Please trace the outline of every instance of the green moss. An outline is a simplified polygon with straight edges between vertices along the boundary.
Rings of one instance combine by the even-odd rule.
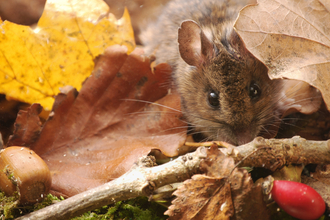
[[[21,206],[19,203],[19,197],[17,193],[13,196],[7,197],[4,193],[0,191],[0,218],[4,216],[4,219],[12,219],[26,214],[43,208],[52,204],[57,201],[58,201],[62,200],[50,194],[48,194],[46,198],[40,203],[38,203],[34,205]]]
[[[45,207],[53,204],[62,200],[64,200],[63,196],[61,199],[60,197],[60,199],[55,196],[51,195],[53,194],[48,194],[41,203],[38,203],[34,205],[33,210],[34,211],[41,209]]]
[[[142,197],[130,200],[118,202],[112,206],[105,206],[101,208],[85,213],[78,217],[72,219],[77,220],[101,220],[106,219],[115,220],[120,219],[151,220],[165,220],[167,217],[162,214],[166,211],[166,208],[154,202],[148,202],[147,197]],[[18,195],[7,197],[0,191],[0,219],[12,219],[43,208],[47,206],[51,205],[59,201],[63,200],[63,198],[59,199],[49,193],[46,198],[40,203],[33,205],[23,207],[19,205],[18,199]]]
[[[162,214],[167,210],[162,206],[153,202],[148,202],[147,197],[142,197],[134,199],[130,200],[117,202],[114,206],[106,206],[91,212],[88,212],[79,217],[74,218],[74,220],[103,220],[107,219],[114,220],[124,219],[145,220],[164,220],[168,218]]]
[[[14,218],[15,214],[15,210],[17,209],[18,205],[18,196],[16,193],[15,195],[10,197],[6,197],[4,193],[0,191],[0,217],[4,217],[4,219],[9,219]]]

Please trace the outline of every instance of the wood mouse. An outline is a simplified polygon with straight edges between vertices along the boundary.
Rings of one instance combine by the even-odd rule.
[[[281,119],[281,110],[277,107],[277,103],[281,98],[282,80],[270,80],[267,72],[267,68],[249,52],[245,48],[244,44],[234,30],[233,25],[240,9],[246,5],[249,1],[237,0],[173,0],[167,4],[156,22],[148,26],[141,36],[147,54],[154,54],[157,63],[166,62],[172,66],[173,70],[172,77],[176,88],[181,95],[182,109],[185,118],[194,129],[194,133],[199,133],[203,135],[203,141],[214,140],[224,141],[236,145],[241,145],[251,141],[257,136],[272,137],[276,135]]]

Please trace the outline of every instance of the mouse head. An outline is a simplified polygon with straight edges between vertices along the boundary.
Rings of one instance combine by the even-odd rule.
[[[179,65],[175,76],[179,92],[181,93],[183,110],[188,121],[195,129],[206,137],[211,140],[222,140],[236,145],[240,145],[248,142],[258,135],[262,135],[266,137],[270,137],[276,134],[277,127],[280,121],[279,114],[276,110],[277,96],[281,88],[280,80],[270,80],[268,76],[266,67],[246,50],[243,43],[231,27],[230,32],[224,33],[217,33],[213,30],[212,35],[204,33],[198,24],[191,20],[186,20],[181,25],[178,32],[179,51],[182,59],[187,63],[181,66]]]

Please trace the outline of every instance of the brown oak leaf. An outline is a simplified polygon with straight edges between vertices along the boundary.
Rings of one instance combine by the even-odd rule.
[[[254,5],[248,6],[241,10],[238,18],[234,26],[247,48],[253,55],[264,63],[269,68],[269,76],[272,78],[283,78],[299,80],[306,82],[315,87],[320,91],[329,111],[330,108],[330,78],[328,73],[330,72],[330,25],[329,27],[330,19],[330,5],[329,1],[320,0],[302,1],[296,0],[288,1],[266,0],[258,0],[258,4]],[[297,110],[308,103],[299,103],[299,100],[291,100],[296,104],[301,104]],[[322,97],[312,92],[309,97],[311,99]],[[298,93],[304,93],[308,87],[304,87],[302,91],[297,86]],[[307,98],[301,97],[302,101]],[[293,109],[296,106],[292,105]]]
[[[32,105],[27,113],[20,113],[28,117],[18,118],[15,124],[16,130],[6,146],[17,145],[27,145],[46,161],[52,174],[52,185],[51,192],[56,195],[71,196],[109,181],[122,175],[142,156],[146,155],[153,149],[157,149],[167,156],[174,156],[178,154],[177,148],[185,142],[187,125],[181,120],[180,99],[175,93],[168,94],[171,69],[168,64],[160,64],[152,70],[150,66],[150,60],[144,56],[141,50],[136,50],[130,55],[126,54],[126,48],[121,46],[114,46],[107,49],[104,55],[98,58],[95,68],[92,74],[84,83],[79,93],[74,89],[68,90],[66,94],[62,93],[57,96],[50,116],[41,128],[30,128],[30,124],[35,122],[25,123],[33,117],[36,121],[36,116],[40,110],[36,105]],[[23,131],[31,133],[30,140],[22,135]],[[36,131],[39,135],[39,129],[41,134],[35,139]]]

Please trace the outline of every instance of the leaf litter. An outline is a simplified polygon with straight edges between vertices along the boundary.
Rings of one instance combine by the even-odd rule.
[[[23,118],[17,120],[15,133],[9,143],[16,144],[28,145],[43,157],[53,170],[54,187],[53,191],[66,196],[70,196],[103,183],[119,176],[124,173],[139,156],[148,154],[151,149],[159,149],[168,156],[177,156],[177,149],[184,141],[185,129],[172,130],[173,127],[187,127],[184,123],[178,124],[182,115],[177,112],[166,113],[166,123],[170,122],[171,126],[164,125],[163,121],[158,119],[162,117],[153,104],[148,105],[144,102],[155,102],[179,110],[179,102],[177,94],[171,94],[166,96],[168,87],[161,91],[162,95],[153,93],[150,98],[142,99],[144,93],[152,91],[149,86],[145,86],[145,78],[141,77],[131,85],[126,81],[123,85],[114,83],[110,89],[98,90],[98,86],[91,86],[94,82],[89,78],[85,83],[79,95],[75,90],[70,90],[65,94],[58,94],[50,118],[43,126],[38,127],[39,122],[34,122],[34,127],[24,126],[24,121],[37,116],[41,108],[37,105],[32,105],[29,111],[19,113]],[[305,100],[307,104],[294,105],[297,111],[307,114],[317,111],[321,104],[321,96],[307,84],[312,85],[319,89],[325,102],[329,106],[327,87],[330,81],[324,73],[328,73],[327,50],[327,38],[308,27],[306,33],[284,32],[290,22],[282,19],[284,14],[288,14],[290,19],[296,10],[295,5],[285,5],[276,1],[266,5],[264,1],[259,1],[259,6],[266,7],[260,12],[250,10],[252,6],[243,9],[235,27],[249,49],[255,56],[266,64],[272,78],[284,78],[302,80],[307,83],[295,88],[290,98],[295,98],[299,94],[303,94],[300,99]],[[216,154],[215,161],[221,158],[226,165],[206,166],[206,175],[195,175],[191,180],[187,180],[181,188],[175,193],[178,197],[174,202],[168,212],[172,219],[205,219],[218,215],[225,220],[234,215],[238,219],[245,219],[250,218],[252,212],[255,219],[267,219],[268,214],[262,199],[261,186],[255,185],[246,170],[236,168],[228,178],[229,173],[233,168],[233,163],[222,155],[218,155],[213,146],[210,150],[209,158]],[[273,22],[280,30],[273,34],[274,27],[267,23],[266,17],[276,18],[273,13],[285,23]],[[306,14],[299,14],[295,17],[298,24],[293,30],[308,26],[302,20],[307,19]],[[91,78],[104,74],[103,66],[97,60],[100,67],[96,67]],[[116,67],[117,70],[112,73],[112,77],[120,78],[124,75],[121,67]],[[168,77],[170,72],[169,67],[162,64],[154,69],[166,72]],[[127,62],[121,60],[124,52],[119,52],[115,56],[118,62],[112,62],[113,67],[120,62]],[[330,8],[325,5],[323,9],[316,0],[311,6],[321,11]],[[157,88],[163,88],[159,85],[168,83],[169,78],[157,81]],[[148,124],[139,121],[143,115],[148,122],[152,118],[154,123]],[[266,21],[268,30],[264,27],[255,21]],[[118,162],[116,168],[109,165],[112,159]],[[109,93],[113,92],[113,96],[104,98],[105,90]],[[124,89],[130,86],[134,87],[132,94]],[[315,55],[315,50],[305,50],[314,46],[320,52]],[[169,143],[160,143],[172,136],[174,141],[169,139]],[[169,105],[166,97],[174,97]],[[298,101],[287,99],[289,105]],[[171,114],[175,115],[173,121],[167,118]],[[214,167],[224,167],[220,172]],[[131,56],[140,56],[140,51]],[[297,47],[304,48],[304,51],[297,50]],[[329,37],[326,29],[322,32]],[[148,68],[150,68],[150,60],[147,60]],[[319,97],[312,101],[309,97]],[[156,135],[151,137],[146,131]],[[255,212],[256,206],[261,213]],[[180,140],[181,144],[172,144]],[[108,176],[110,169],[114,173]],[[287,89],[292,88],[288,82]],[[96,101],[92,99],[103,96]],[[137,64],[126,64],[131,67]],[[151,116],[151,112],[159,114]],[[109,50],[104,56],[109,56]],[[163,144],[170,146],[162,148]],[[110,149],[109,145],[116,146]],[[168,107],[165,111],[171,111]],[[91,132],[88,130],[97,128]],[[193,199],[191,193],[195,194]],[[135,103],[133,108],[131,103]],[[115,96],[119,97],[116,101]],[[132,137],[133,132],[136,136]],[[252,16],[261,16],[256,18]]]

